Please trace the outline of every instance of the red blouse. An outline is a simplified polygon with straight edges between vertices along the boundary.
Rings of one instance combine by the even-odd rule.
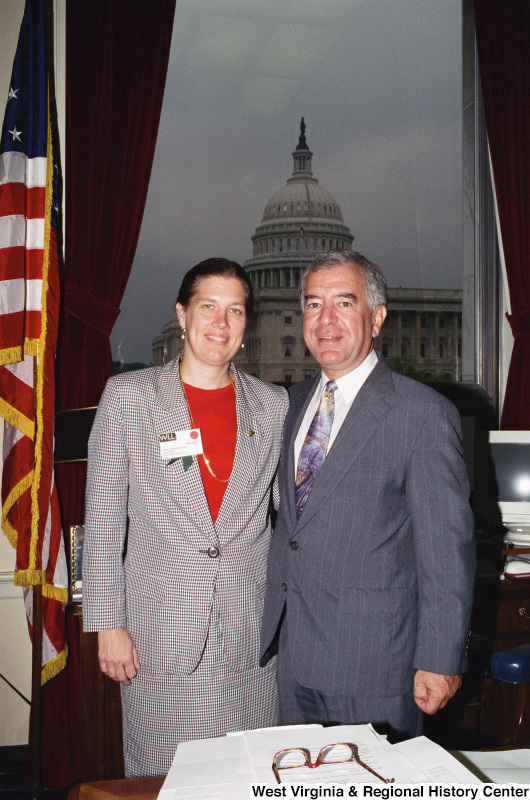
[[[200,428],[204,454],[208,459],[212,471],[223,480],[218,480],[211,475],[201,454],[198,458],[203,484],[212,519],[216,521],[228,483],[222,481],[229,478],[234,462],[237,432],[236,399],[233,384],[216,390],[207,390],[191,386],[184,383],[194,427]]]

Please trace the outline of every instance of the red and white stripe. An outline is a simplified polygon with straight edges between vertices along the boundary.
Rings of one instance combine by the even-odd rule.
[[[22,341],[36,341],[40,335],[40,320],[42,296],[42,266],[44,242],[46,179],[46,159],[41,157],[31,159],[18,152],[5,152],[0,155],[0,363],[6,363],[1,352],[22,346]]]

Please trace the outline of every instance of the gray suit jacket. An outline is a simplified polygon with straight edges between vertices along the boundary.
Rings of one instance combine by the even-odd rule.
[[[271,545],[261,642],[261,664],[265,664],[277,647],[275,636],[285,606],[289,654],[295,679],[304,686],[325,692],[361,697],[401,695],[411,690],[416,668],[443,674],[460,674],[464,668],[475,566],[473,519],[468,501],[469,485],[461,449],[460,419],[454,406],[435,391],[392,371],[382,357],[358,394],[321,469],[300,518],[296,521],[293,452],[294,440],[319,377],[292,387],[279,472],[280,510]]]
[[[234,466],[216,523],[212,521],[202,483],[197,457],[186,471],[181,458],[171,463],[160,455],[158,435],[192,427],[179,376],[178,359],[166,365],[128,373],[109,379],[90,435],[83,562],[83,625],[86,632],[123,627],[128,628],[136,645],[142,665],[189,675],[199,662],[206,638],[213,599],[216,594],[225,651],[235,671],[257,665],[267,557],[270,539],[269,503],[281,447],[282,427],[288,403],[286,391],[234,369],[238,429]],[[209,546],[220,547],[220,557],[212,558],[207,555]],[[127,555],[123,557],[127,526]]]

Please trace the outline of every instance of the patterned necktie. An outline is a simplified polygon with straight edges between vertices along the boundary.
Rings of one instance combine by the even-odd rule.
[[[335,381],[328,381],[314,417],[310,425],[301,450],[297,466],[295,499],[297,518],[301,514],[313,485],[315,479],[325,459],[334,415],[334,392],[337,387]]]

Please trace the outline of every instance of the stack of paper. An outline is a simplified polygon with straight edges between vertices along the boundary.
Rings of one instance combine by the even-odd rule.
[[[323,727],[317,726],[303,726],[272,728],[244,732],[224,737],[187,742],[179,745],[170,770],[159,795],[159,800],[181,800],[191,798],[202,798],[206,800],[248,800],[250,783],[264,783],[277,785],[272,769],[272,761],[275,754],[282,749],[302,747],[310,750],[313,762],[322,746],[349,741],[357,745],[360,759],[384,778],[393,778],[396,783],[450,783],[481,784],[480,780],[445,750],[423,736],[392,746],[369,725]],[[303,767],[281,771],[282,783],[381,783],[376,777],[355,762],[346,762],[342,764],[322,765],[315,769]]]

